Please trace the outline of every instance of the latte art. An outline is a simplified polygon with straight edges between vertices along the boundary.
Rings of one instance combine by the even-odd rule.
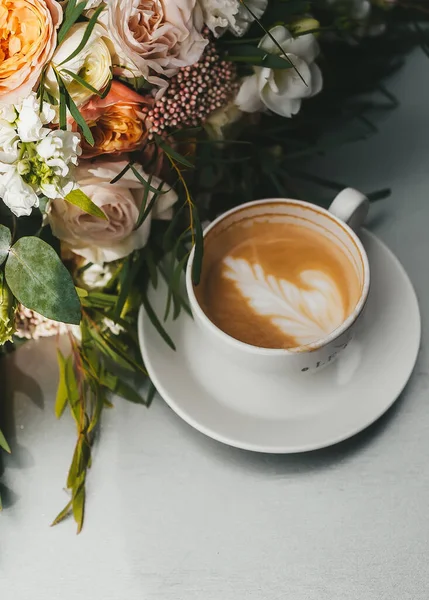
[[[323,229],[315,229],[305,225],[305,220],[292,222],[274,214],[268,219],[243,219],[206,238],[201,284],[194,289],[199,304],[210,320],[220,329],[231,336],[250,345],[267,348],[287,349],[305,346],[324,339],[342,325],[355,308],[361,293],[361,285],[357,269],[339,242],[325,234]]]
[[[300,275],[302,287],[284,279],[279,279],[272,275],[266,275],[260,264],[250,265],[246,260],[227,257],[224,261],[225,268],[224,276],[233,281],[251,309],[259,315],[266,317],[287,336],[295,339],[298,346],[307,345],[325,337],[342,324],[346,317],[345,311],[341,294],[334,281],[326,273],[315,271],[303,271]]]

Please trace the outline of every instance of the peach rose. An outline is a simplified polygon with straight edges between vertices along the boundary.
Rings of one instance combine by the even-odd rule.
[[[162,188],[166,192],[158,196],[151,212],[139,228],[135,229],[142,203],[145,197],[145,188],[130,169],[114,184],[109,183],[127,166],[128,160],[102,161],[93,165],[88,161],[82,161],[76,171],[76,178],[82,191],[106,214],[106,221],[83,212],[75,206],[60,199],[52,201],[47,216],[53,232],[63,243],[63,250],[69,250],[96,264],[101,264],[123,258],[135,250],[143,248],[148,240],[152,218],[169,219],[172,215],[172,207],[177,199],[177,193],[166,185]],[[162,182],[156,177],[152,177],[151,186],[158,188]],[[136,167],[141,175],[147,182],[149,178],[140,166]],[[153,193],[149,191],[146,203],[150,203]]]
[[[43,68],[51,58],[55,49],[57,40],[57,29],[62,19],[62,8],[55,0],[2,0],[0,7],[0,104],[16,104],[30,93],[37,83]]]
[[[179,68],[191,65],[199,60],[208,41],[201,34],[203,23],[201,10],[195,0],[110,0],[98,19],[106,27],[117,54],[112,59],[118,71],[126,76],[136,75],[145,77],[150,83],[164,89],[168,86],[168,82],[153,73],[170,78]]]
[[[143,106],[149,106],[154,102],[152,97],[145,98],[118,81],[113,81],[109,92],[104,99],[95,96],[81,109],[81,113],[91,129],[95,142],[94,146],[91,146],[82,138],[82,149],[84,158],[91,158],[103,154],[118,154],[133,151],[142,147],[146,143],[147,132],[142,113],[138,110]]]

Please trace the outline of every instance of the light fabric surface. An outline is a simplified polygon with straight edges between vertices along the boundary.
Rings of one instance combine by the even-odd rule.
[[[56,385],[55,346],[52,341],[30,344],[3,362],[0,398],[8,419],[15,454],[6,460],[2,484],[8,506],[0,517],[0,596],[12,600],[277,600],[427,600],[429,591],[429,375],[427,351],[429,308],[429,163],[428,60],[418,51],[389,86],[401,99],[401,107],[382,119],[379,134],[367,142],[346,147],[317,162],[319,172],[366,191],[392,185],[393,196],[374,207],[370,227],[393,249],[407,270],[419,296],[423,322],[423,344],[416,370],[402,397],[382,420],[355,438],[327,450],[296,456],[267,456],[231,449],[201,435],[182,422],[158,397],[149,411],[119,400],[105,416],[88,487],[87,519],[83,534],[76,537],[72,520],[50,530],[49,523],[68,498],[62,490],[75,438],[74,426],[69,417],[57,423],[52,413]]]

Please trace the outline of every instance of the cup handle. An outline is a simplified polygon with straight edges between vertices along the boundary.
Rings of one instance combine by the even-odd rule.
[[[369,207],[369,200],[365,195],[353,188],[345,188],[334,199],[329,208],[329,212],[330,212],[350,226],[354,230],[358,229],[364,222],[368,213]]]

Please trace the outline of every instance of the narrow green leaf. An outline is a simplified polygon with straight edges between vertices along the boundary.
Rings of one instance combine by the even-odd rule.
[[[81,473],[82,467],[82,446],[81,437],[79,437],[75,447],[71,464],[69,470],[67,480],[67,487],[72,488]]]
[[[3,448],[6,452],[11,453],[11,450],[9,445],[4,435],[0,429],[0,448]]]
[[[169,156],[177,162],[185,166],[193,169],[194,165],[182,155],[175,150],[163,140],[163,138],[157,134],[154,134],[154,139],[157,145]]]
[[[71,413],[76,423],[77,427],[79,427],[80,417],[80,409],[79,405],[80,395],[74,367],[73,357],[69,356],[65,361],[65,372],[64,376],[65,380],[65,385],[67,393],[67,400],[69,404]]]
[[[102,99],[106,97],[109,92],[111,88],[112,78],[106,87],[102,92],[98,90],[91,85],[81,77],[75,73],[67,69],[61,69],[60,74],[64,73],[68,75],[78,83]]]
[[[131,169],[132,164],[130,161],[121,171],[121,172],[110,181],[110,184],[114,184],[118,181]]]
[[[51,526],[54,526],[58,524],[66,518],[71,514],[72,503],[71,499],[67,504],[60,512],[51,524]]]
[[[66,98],[66,104],[73,118],[81,129],[85,139],[92,147],[95,142],[93,135],[90,128],[81,114],[71,95],[67,91]]]
[[[113,393],[118,395],[124,399],[137,404],[146,404],[145,399],[126,382],[115,375],[106,372],[101,376],[100,380],[103,385]]]
[[[66,11],[64,20],[59,31],[58,36],[58,45],[62,43],[62,42],[73,25],[82,14],[86,7],[87,1],[85,0],[77,5],[75,0],[69,0]]]
[[[149,408],[155,396],[157,390],[156,390],[155,386],[151,380],[149,383],[149,384],[147,396],[147,404],[148,408]]]
[[[12,240],[11,232],[8,228],[3,225],[0,225],[0,266],[2,265],[8,256]]]
[[[151,175],[146,185],[145,193],[140,212],[134,229],[138,229],[150,214],[155,203],[157,199],[160,194],[167,193],[162,191],[162,187],[165,183],[161,181],[157,188],[153,188],[150,184],[153,175]],[[152,197],[148,205],[146,206],[148,195],[149,189],[155,189]],[[138,173],[132,166],[133,172]]]
[[[104,391],[98,386],[99,389],[97,389],[95,403],[95,409],[88,427],[88,434],[92,432],[95,427],[99,424],[101,415],[106,402],[106,397]]]
[[[176,349],[175,345],[171,338],[165,330],[158,318],[151,305],[146,295],[144,295],[142,299],[143,305],[148,316],[153,325],[158,332],[170,348],[175,351]]]
[[[120,317],[131,289],[139,271],[144,258],[142,254],[130,256],[124,264],[124,266],[120,276],[120,293],[116,304],[114,313],[115,317],[114,320],[119,319]]]
[[[171,302],[174,296],[179,292],[179,288],[183,269],[189,257],[189,252],[176,264],[168,287],[168,291],[165,311],[164,316],[164,321],[166,321],[169,315],[171,306]],[[177,314],[177,308],[173,313]]]
[[[6,264],[5,271],[6,281],[15,297],[26,307],[35,311],[50,319],[71,324],[79,324],[81,319],[81,305],[71,276],[54,250],[47,243],[36,237],[22,237],[11,248]]]
[[[154,187],[149,184],[149,179],[147,182],[144,178],[138,171],[131,162],[130,167],[133,173],[140,183],[146,188],[154,193],[163,194],[167,193],[168,190],[162,191],[160,191],[159,187],[157,188]],[[151,179],[151,176],[148,178]]]
[[[153,254],[151,247],[147,245],[144,250],[144,260],[148,269],[151,283],[154,288],[158,287],[157,286],[158,280],[158,275],[157,266],[154,259]]]
[[[235,62],[242,62],[263,67],[274,69],[288,69],[292,68],[292,65],[288,59],[284,59],[283,57],[276,54],[267,53],[266,51],[256,46],[246,45],[234,47],[233,54],[228,54],[225,58],[230,61]]]
[[[56,398],[55,407],[55,414],[57,418],[60,418],[63,413],[68,401],[68,394],[66,376],[66,366],[67,362],[60,350],[58,348],[57,352],[57,356],[59,371],[59,381]]]
[[[104,212],[80,189],[75,189],[65,196],[65,200],[71,204],[77,207],[81,210],[86,213],[104,220],[108,220]]]
[[[98,17],[104,9],[103,4],[97,8],[91,17],[89,21],[86,26],[85,32],[80,43],[71,54],[58,65],[58,67],[70,61],[78,55],[86,46],[94,28],[97,22]]]
[[[72,505],[73,515],[75,520],[77,524],[77,535],[82,531],[84,520],[85,498],[85,479],[73,494]]]
[[[59,123],[60,129],[65,130],[67,129],[67,105],[66,101],[67,95],[67,91],[64,83],[55,68],[54,70],[54,74],[57,80],[59,91]]]
[[[193,263],[192,268],[192,280],[194,285],[198,285],[200,281],[202,266],[204,250],[204,246],[203,233],[202,228],[197,209],[194,205],[192,208],[194,221],[195,237],[195,250]]]

